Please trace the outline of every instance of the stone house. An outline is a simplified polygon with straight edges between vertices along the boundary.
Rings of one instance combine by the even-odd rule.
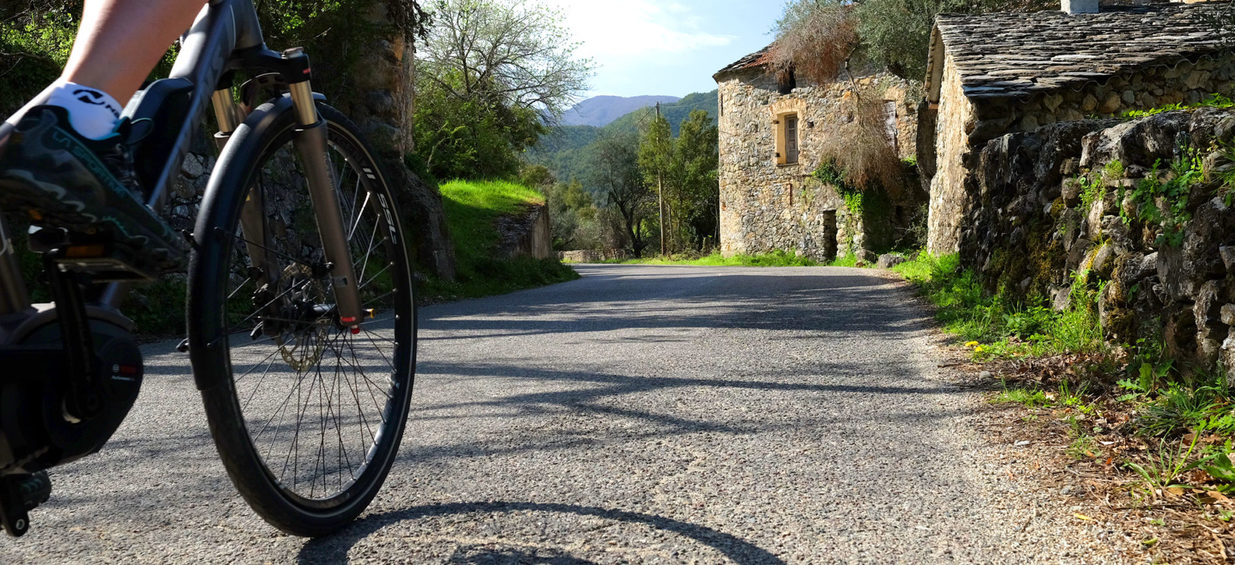
[[[904,158],[913,155],[917,114],[906,103],[906,83],[888,75],[869,74],[818,86],[797,80],[792,71],[776,73],[769,70],[769,46],[719,70],[713,77],[718,85],[720,249],[726,255],[786,250],[823,261],[850,253],[865,257],[890,245],[898,228],[903,231],[917,205],[901,190],[895,200],[878,207],[865,206],[860,214],[851,213],[838,189],[811,176],[821,165],[820,143],[841,121],[853,119],[847,109],[851,97],[867,91],[883,92],[888,135]]]
[[[1200,102],[1215,93],[1232,96],[1235,63],[1229,44],[1222,40],[1209,19],[1226,5],[1196,4],[1163,4],[1137,7],[1103,7],[1100,13],[1070,14],[1062,11],[939,16],[933,29],[925,84],[926,104],[921,110],[917,156],[924,179],[929,179],[928,249],[936,255],[956,252],[966,230],[975,229],[963,222],[976,203],[978,156],[989,141],[1007,133],[1032,130],[1055,123],[1119,115],[1126,111]]]

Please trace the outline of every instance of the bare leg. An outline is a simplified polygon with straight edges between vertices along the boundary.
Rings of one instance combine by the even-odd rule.
[[[124,106],[173,41],[189,27],[206,0],[86,0],[79,31],[65,68],[59,80],[30,101],[27,105],[7,118],[6,125],[14,125],[30,109],[45,102],[53,91],[63,82],[70,82],[100,90],[110,95]],[[0,141],[5,137],[5,130],[0,127]]]
[[[131,97],[174,40],[187,30],[204,4],[205,0],[85,0],[81,25],[61,79],[104,91],[123,103]]]

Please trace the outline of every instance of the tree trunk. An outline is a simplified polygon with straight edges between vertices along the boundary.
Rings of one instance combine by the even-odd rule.
[[[414,45],[408,45],[397,31],[394,35],[378,40],[366,50],[368,54],[357,65],[352,74],[355,79],[352,91],[336,93],[338,105],[360,126],[376,153],[398,202],[402,224],[411,239],[408,243],[418,266],[443,279],[453,280],[456,273],[456,260],[449,232],[445,220],[440,192],[436,188],[425,183],[405,165],[404,156],[413,150],[414,69]],[[388,21],[387,4],[380,0],[373,0],[370,12],[361,16],[382,25]]]

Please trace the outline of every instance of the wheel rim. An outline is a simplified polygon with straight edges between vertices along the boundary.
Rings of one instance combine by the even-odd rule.
[[[250,442],[269,478],[289,499],[307,507],[330,508],[357,497],[359,490],[375,484],[370,475],[386,471],[383,459],[392,455],[401,430],[410,376],[414,320],[396,313],[411,311],[411,287],[390,201],[361,150],[343,133],[332,129],[329,154],[364,309],[371,310],[356,334],[336,322],[330,280],[313,219],[304,178],[286,135],[268,151],[250,191],[264,201],[267,237],[257,242],[237,228],[229,263],[225,316],[235,396]],[[258,269],[250,254],[264,254],[271,268]]]

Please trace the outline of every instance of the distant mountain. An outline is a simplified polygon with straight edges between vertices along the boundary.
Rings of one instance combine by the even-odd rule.
[[[541,137],[537,144],[524,154],[528,162],[545,165],[559,181],[566,182],[576,179],[584,183],[585,189],[595,192],[594,187],[589,187],[589,170],[593,152],[593,145],[602,135],[638,131],[640,126],[655,114],[652,108],[642,107],[628,113],[602,127],[582,125],[556,127]],[[715,126],[718,118],[718,92],[714,90],[707,93],[694,93],[672,103],[661,103],[661,113],[670,123],[673,135],[677,135],[681,123],[695,110],[706,110]],[[662,97],[638,97],[653,99]]]
[[[672,134],[676,136],[681,123],[688,118],[690,113],[695,110],[702,110],[707,111],[715,126],[718,119],[718,91],[714,90],[707,93],[692,93],[674,103],[661,105],[661,112],[672,128]],[[608,131],[637,131],[642,120],[649,119],[655,111],[650,108],[636,110],[617,119],[605,127]]]
[[[679,98],[671,96],[641,96],[633,97],[597,96],[580,102],[562,115],[562,126],[585,126],[602,127],[631,112],[643,108],[653,106],[657,103],[667,104],[677,102]]]

